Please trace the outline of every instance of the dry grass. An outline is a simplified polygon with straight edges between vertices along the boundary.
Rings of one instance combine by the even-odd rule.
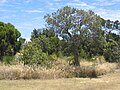
[[[108,62],[101,64],[102,65],[98,65],[94,68],[96,68],[96,71],[97,75],[103,75],[107,73],[114,72],[116,68],[117,69],[118,68],[118,64],[116,63],[106,63]]]
[[[94,78],[90,79],[91,78],[74,78],[62,79],[46,80],[11,80],[13,81],[9,80],[0,80],[0,90],[120,90],[120,72],[115,72],[117,73],[113,73],[102,76],[98,78]]]
[[[61,77],[57,77],[61,75],[57,75],[62,71],[53,69],[39,68],[35,68],[27,66],[19,65],[14,65],[10,66],[0,66],[0,79],[47,79],[59,78]]]
[[[20,79],[50,79],[65,78],[82,77],[95,77],[106,74],[107,73],[113,72],[114,70],[118,68],[118,65],[115,63],[109,63],[105,62],[101,64],[96,64],[92,62],[81,61],[81,67],[76,67],[70,66],[67,64],[60,61],[56,61],[54,67],[50,69],[39,67],[32,67],[21,65],[9,65],[11,66],[1,65],[0,68],[0,79],[15,79],[13,80]]]

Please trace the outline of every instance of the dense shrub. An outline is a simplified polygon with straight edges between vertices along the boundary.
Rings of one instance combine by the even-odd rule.
[[[120,49],[118,44],[116,44],[118,43],[114,41],[114,42],[109,43],[108,42],[107,47],[104,51],[104,55],[105,59],[109,62],[120,62]]]
[[[35,65],[48,66],[49,64],[48,55],[46,53],[42,52],[41,48],[40,47],[37,43],[33,42],[30,42],[26,44],[22,47],[22,49],[20,53],[22,53],[22,58],[21,58],[25,65],[27,64],[28,65]]]

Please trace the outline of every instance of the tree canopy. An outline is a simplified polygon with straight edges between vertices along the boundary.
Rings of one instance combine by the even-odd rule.
[[[67,6],[65,7],[61,8],[63,9],[58,9],[57,12],[53,12],[52,14],[48,14],[44,17],[46,22],[47,22],[47,28],[55,30],[56,34],[57,34],[66,40],[71,45],[73,56],[74,54],[74,65],[79,66],[78,55],[79,54],[78,50],[81,45],[81,44],[83,41],[84,36],[85,38],[89,37],[93,39],[100,38],[102,33],[101,24],[102,21],[101,20],[100,16],[96,15],[93,11],[89,10],[89,11],[80,10],[75,8],[72,8]],[[65,37],[66,35],[66,39]]]
[[[0,58],[1,58],[6,55],[14,55],[18,50],[19,52],[20,47],[25,40],[26,39],[20,38],[21,34],[11,23],[6,23],[0,22]]]

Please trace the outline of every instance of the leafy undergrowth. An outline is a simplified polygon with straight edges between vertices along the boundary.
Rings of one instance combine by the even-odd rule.
[[[95,77],[106,74],[111,72],[115,72],[113,71],[118,68],[118,64],[116,63],[109,63],[105,62],[101,64],[96,64],[92,62],[81,61],[81,65],[82,66],[78,67],[71,66],[65,63],[59,61],[55,61],[57,62],[54,62],[54,67],[50,68],[38,67],[33,67],[21,65],[1,65],[0,68],[0,79],[9,79],[13,80],[20,79],[50,79],[65,78],[82,77]]]

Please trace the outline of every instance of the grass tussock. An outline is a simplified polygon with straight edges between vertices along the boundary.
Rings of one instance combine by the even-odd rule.
[[[81,65],[82,66],[78,67],[71,66],[65,63],[58,61],[56,61],[54,65],[54,67],[47,69],[49,68],[37,67],[33,67],[21,65],[9,65],[11,66],[5,65],[0,65],[0,79],[15,79],[13,80],[18,79],[50,79],[65,78],[82,77],[95,77],[106,74],[112,72],[116,69],[118,68],[118,64],[114,63],[109,63],[105,62],[101,64],[96,64],[93,62],[81,61]]]

